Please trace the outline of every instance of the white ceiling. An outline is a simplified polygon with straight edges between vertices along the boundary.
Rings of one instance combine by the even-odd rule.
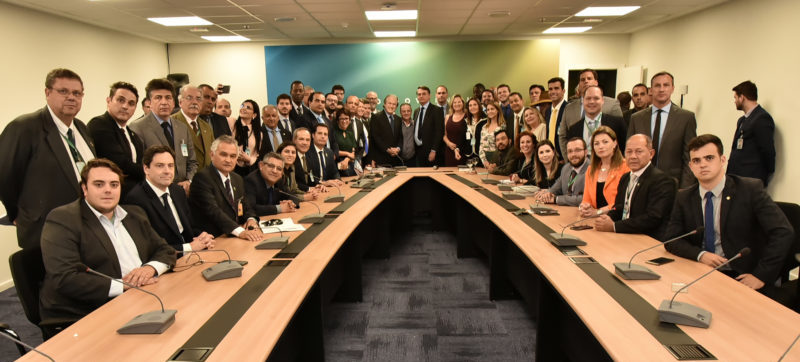
[[[429,0],[3,0],[7,2],[87,23],[167,43],[207,42],[199,36],[208,35],[242,35],[255,41],[278,42],[302,42],[374,39],[373,30],[417,30],[419,38],[452,37],[507,37],[540,35],[542,31],[552,26],[594,26],[588,34],[618,34],[629,33],[724,2],[729,0]],[[398,10],[419,10],[419,19],[414,21],[369,22],[364,15],[365,10],[378,10],[387,2],[395,3]],[[573,15],[588,6],[607,6],[640,5],[640,9],[626,16],[598,18],[602,22],[584,23],[584,19]],[[201,17],[213,23],[205,33],[191,33],[188,27],[166,27],[147,21],[147,17],[193,16]],[[510,15],[503,17],[489,17],[493,11],[509,11]],[[294,17],[293,22],[276,22],[275,18]]]

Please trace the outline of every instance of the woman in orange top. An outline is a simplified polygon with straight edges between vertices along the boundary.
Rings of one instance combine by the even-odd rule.
[[[608,211],[614,205],[618,186],[621,176],[630,171],[620,151],[615,132],[607,126],[601,126],[592,134],[591,141],[592,153],[591,162],[586,173],[585,185],[582,203],[579,207],[580,217],[587,217]]]

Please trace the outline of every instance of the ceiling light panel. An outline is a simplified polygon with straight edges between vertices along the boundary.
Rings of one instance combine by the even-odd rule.
[[[193,26],[212,25],[212,23],[202,18],[194,16],[189,17],[170,17],[152,18],[148,18],[149,21],[157,23],[164,26]]]
[[[605,16],[622,16],[630,13],[640,8],[640,6],[613,6],[611,7],[588,7],[574,15],[580,17]]]
[[[368,20],[372,21],[389,20],[416,20],[418,15],[417,10],[395,10],[393,11],[365,11],[366,16]]]

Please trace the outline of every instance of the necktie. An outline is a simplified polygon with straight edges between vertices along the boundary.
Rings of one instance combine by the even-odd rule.
[[[225,180],[226,194],[227,201],[228,201],[231,207],[235,210],[236,210],[236,206],[234,203],[233,195],[230,180],[229,178]]]
[[[267,189],[268,203],[266,204],[270,205],[273,205],[273,187],[268,187]]]
[[[168,202],[169,194],[165,192],[161,197],[164,205],[164,207],[169,214],[171,214],[172,211],[169,205],[169,200]]]
[[[72,156],[75,163],[83,162],[83,158],[82,157],[78,151],[76,145],[76,141],[73,132],[71,128],[70,127],[67,131],[67,137],[70,143],[69,148]]]
[[[172,128],[170,124],[167,122],[163,122],[162,121],[161,126],[163,129],[164,135],[168,143],[168,146],[174,150],[174,140],[172,132]]]
[[[655,152],[653,159],[654,165],[658,167],[658,155],[660,143],[661,123],[661,114],[663,110],[657,108],[655,123],[652,135],[652,139],[653,145]]]
[[[277,131],[274,129],[270,129],[270,131],[272,134],[272,147],[273,151],[276,151],[279,145],[279,141],[277,135]]]
[[[630,205],[632,197],[632,193],[634,190],[638,181],[638,177],[632,173],[631,174],[628,185],[626,189],[622,218],[624,220],[629,218],[630,209]]]
[[[301,159],[301,165],[303,169],[304,172],[307,173],[306,159],[304,154],[303,156],[302,154]]]
[[[425,107],[424,106],[420,108],[420,110],[416,124],[414,138],[415,136],[415,142],[417,146],[421,146],[422,145],[422,141],[419,137],[419,129],[422,128],[422,121],[424,118]]]
[[[133,154],[134,149],[131,146],[131,144],[125,134],[126,130],[125,128],[120,128],[119,131],[121,134],[123,142],[125,147],[126,153],[127,155],[132,157],[133,162],[135,162],[135,157]]]
[[[595,125],[597,121],[593,120],[589,121],[587,121],[588,131],[590,139],[591,137],[591,136],[594,132],[596,130],[596,126]]]
[[[199,130],[196,121],[192,121],[191,124],[192,127],[195,134],[195,135],[199,135]]]
[[[290,125],[290,123],[288,119],[283,119],[283,121],[284,127],[287,131],[292,132]]]
[[[574,185],[575,179],[577,175],[577,171],[574,169],[570,172],[570,176],[568,184],[568,193],[571,194],[572,194],[574,189]]]
[[[548,127],[548,139],[553,143],[555,143],[555,136],[557,132],[556,126],[559,110],[555,108],[551,108],[551,114]]]
[[[705,195],[705,212],[704,223],[705,229],[704,233],[705,237],[704,248],[707,252],[715,253],[715,231],[714,224],[715,220],[714,215],[714,209],[713,200],[714,196],[712,192],[708,191]]]
[[[321,179],[325,179],[324,174],[324,170],[325,168],[323,151],[319,151],[320,171],[320,177]]]
[[[297,108],[297,112],[299,115],[303,115],[303,109],[302,105],[298,107]]]

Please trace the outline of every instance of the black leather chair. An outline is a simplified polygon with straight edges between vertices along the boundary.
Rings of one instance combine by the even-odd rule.
[[[786,260],[780,274],[781,284],[778,301],[784,305],[800,313],[800,281],[796,280],[789,281],[790,271],[800,266],[800,205],[792,203],[782,202],[775,202],[783,212],[794,229],[794,241],[792,247],[786,257]]]

